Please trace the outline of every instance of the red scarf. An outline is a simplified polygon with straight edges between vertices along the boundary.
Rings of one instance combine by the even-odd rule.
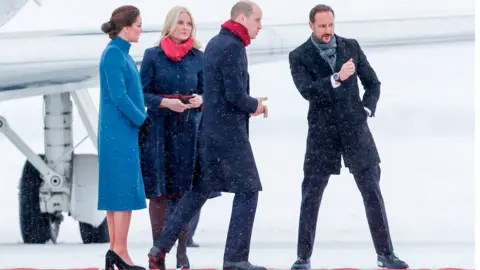
[[[160,45],[167,57],[174,61],[178,62],[182,60],[185,55],[192,49],[194,41],[192,37],[188,38],[185,42],[179,44],[173,41],[171,37],[169,36],[168,36],[161,41]]]
[[[235,34],[241,38],[243,42],[244,46],[248,46],[250,44],[251,40],[248,33],[248,29],[244,26],[241,24],[230,19],[221,25],[224,28],[228,29]]]

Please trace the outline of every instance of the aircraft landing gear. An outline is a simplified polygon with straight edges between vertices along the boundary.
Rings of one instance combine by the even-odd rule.
[[[49,242],[57,243],[57,239],[60,231],[60,225],[64,218],[62,212],[57,212],[53,214],[47,213],[42,213],[40,209],[40,202],[39,191],[42,184],[42,180],[39,173],[30,162],[26,161],[21,175],[19,189],[19,206],[20,230],[24,244],[43,244]],[[99,227],[95,227],[87,223],[79,222],[79,230],[83,244],[102,243],[109,243],[108,225],[105,219]],[[41,159],[45,156],[40,155]]]
[[[58,94],[44,95],[44,124],[45,154],[39,155],[28,146],[8,124],[6,119],[0,115],[0,132],[6,136],[27,159],[22,171],[19,186],[19,206],[20,228],[22,238],[25,244],[41,244],[49,242],[57,243],[64,212],[79,222],[79,231],[83,243],[109,243],[108,228],[104,211],[97,211],[98,173],[98,157],[94,154],[75,154],[72,127],[72,107],[71,95],[76,104],[81,118],[92,142],[96,148],[96,108],[87,91],[78,90],[74,92],[63,92]]]

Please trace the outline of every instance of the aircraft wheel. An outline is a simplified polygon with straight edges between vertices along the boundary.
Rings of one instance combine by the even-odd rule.
[[[56,216],[51,214],[40,212],[40,205],[39,190],[42,184],[42,180],[39,173],[30,162],[26,161],[21,175],[19,189],[19,207],[20,227],[21,233],[24,243],[29,244],[43,244],[51,240],[55,241],[58,235],[60,219]],[[41,159],[45,156],[41,155]]]

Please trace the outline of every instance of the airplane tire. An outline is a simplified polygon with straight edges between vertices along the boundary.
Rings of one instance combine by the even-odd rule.
[[[51,215],[47,213],[42,213],[40,210],[39,199],[39,190],[42,183],[42,180],[39,173],[30,162],[26,161],[21,175],[19,189],[19,206],[20,228],[24,244],[43,244],[47,242],[51,239],[50,222]]]
[[[108,227],[107,221],[106,218],[98,228],[96,228],[90,224],[79,222],[79,227],[82,240],[84,244],[109,243],[110,239],[109,240]]]

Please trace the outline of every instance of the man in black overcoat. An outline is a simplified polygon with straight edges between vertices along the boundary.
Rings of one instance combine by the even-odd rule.
[[[304,164],[304,179],[302,185],[302,195],[297,248],[297,260],[291,269],[309,269],[311,265],[310,260],[314,244],[318,213],[323,193],[332,174],[340,174],[342,155],[346,166],[350,170],[362,195],[370,230],[377,256],[377,266],[385,268],[408,268],[407,264],[396,256],[392,246],[384,202],[379,184],[380,178],[379,155],[366,119],[375,115],[377,103],[380,95],[380,82],[357,41],[334,34],[334,11],[328,5],[317,5],[311,10],[309,18],[313,35],[304,43],[289,53],[289,60],[291,73],[295,86],[303,97],[309,102],[307,147]],[[357,75],[365,90],[365,94],[360,98]]]
[[[203,116],[199,134],[201,175],[191,192],[187,192],[179,202],[174,213],[167,220],[162,233],[156,241],[149,254],[149,268],[165,269],[165,256],[173,246],[185,226],[200,209],[212,192],[229,192],[235,194],[223,261],[223,268],[231,270],[265,270],[267,268],[253,265],[248,261],[252,231],[257,207],[258,194],[262,187],[250,143],[248,129],[250,116],[268,115],[267,107],[262,103],[267,98],[254,98],[250,96],[248,66],[246,48],[256,36],[261,28],[262,11],[258,5],[249,1],[241,1],[232,6],[231,19],[224,23],[219,33],[209,41],[204,53],[203,67],[204,75]]]

